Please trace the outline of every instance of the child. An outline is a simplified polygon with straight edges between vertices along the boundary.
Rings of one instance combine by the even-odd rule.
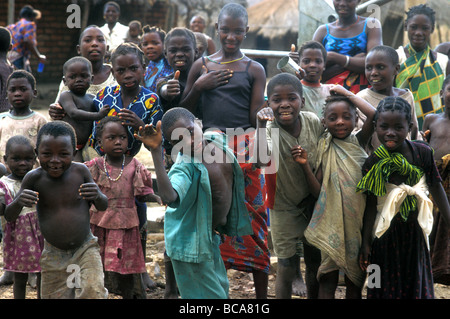
[[[450,125],[450,74],[444,81],[441,92],[441,96],[445,105],[443,113],[435,114],[428,114],[424,120],[423,129],[427,133],[425,137],[434,151],[434,158],[443,182],[444,189],[448,198],[450,198],[450,148],[449,137],[450,133],[449,129]],[[430,251],[432,266],[434,283],[450,285],[450,264],[449,225],[446,225],[443,221],[442,215],[437,208],[436,202],[434,204],[434,227],[430,239]]]
[[[331,84],[321,84],[320,82],[323,72],[325,69],[325,63],[327,56],[327,52],[323,46],[319,42],[313,41],[306,42],[300,47],[298,52],[290,52],[289,55],[292,59],[298,63],[301,69],[305,72],[304,77],[299,72],[297,75],[301,81],[303,89],[303,96],[306,100],[302,111],[309,111],[315,113],[320,118],[322,115],[323,107],[325,103],[325,99],[330,95]]]
[[[164,54],[164,43],[166,32],[158,27],[151,27],[147,25],[143,29],[143,34],[141,42],[141,46],[149,62],[144,77],[144,86],[152,92],[156,92],[156,85],[159,78],[169,75],[173,72],[172,66],[168,62]]]
[[[262,171],[249,160],[253,155],[254,130],[249,128],[256,128],[256,114],[264,102],[264,94],[266,83],[265,71],[261,64],[245,56],[241,51],[240,47],[249,29],[247,11],[242,5],[234,3],[228,3],[220,11],[216,25],[216,29],[220,42],[220,49],[212,55],[196,60],[191,68],[180,106],[187,108],[197,115],[200,104],[203,130],[214,129],[227,134],[230,147],[239,159],[246,183],[246,202],[254,230],[254,235],[241,238],[225,237],[225,242],[221,246],[221,252],[227,268],[231,268],[252,273],[254,279],[256,298],[267,298],[268,273],[270,266],[270,253],[268,247],[267,207],[265,201],[267,191],[265,177]],[[245,135],[238,133],[245,131]]]
[[[312,166],[316,168],[316,174],[312,172],[307,156],[301,146],[293,147],[292,154],[294,160],[299,163],[304,171],[311,194],[317,199],[311,219],[305,233],[306,241],[321,250],[321,261],[317,276],[319,283],[319,289],[318,298],[323,299],[334,299],[339,277],[339,270],[343,271],[346,285],[346,299],[360,299],[365,276],[359,265],[358,254],[361,242],[361,234],[365,204],[365,195],[355,192],[356,185],[361,178],[361,168],[367,156],[364,148],[373,132],[372,120],[376,110],[367,102],[340,86],[333,86],[331,90],[331,95],[327,98],[322,121],[325,127],[325,132],[320,138],[317,145],[317,158]],[[357,134],[352,134],[356,123],[356,106],[366,115],[367,119],[362,129]]]
[[[41,299],[58,298],[107,298],[107,292],[104,287],[102,265],[97,240],[92,234],[89,227],[89,208],[93,203],[98,210],[106,210],[109,201],[93,181],[88,169],[84,164],[72,161],[76,146],[76,137],[73,128],[67,123],[60,121],[46,123],[39,131],[37,137],[36,150],[41,167],[28,172],[23,179],[21,187],[14,200],[6,207],[5,215],[8,220],[15,220],[24,207],[30,207],[36,204],[40,228],[45,241],[40,261],[41,267]],[[68,281],[71,272],[75,281]]]
[[[127,37],[125,38],[125,42],[133,43],[139,46],[141,42],[142,28],[141,22],[137,20],[132,20],[134,21],[129,22],[128,27]]]
[[[112,53],[111,58],[113,73],[118,85],[105,87],[100,91],[94,99],[94,104],[98,112],[106,105],[110,105],[110,111],[108,116],[119,116],[123,121],[123,125],[127,126],[128,134],[128,144],[127,155],[133,156],[137,154],[141,146],[141,142],[135,139],[133,134],[142,126],[146,124],[155,124],[162,116],[158,95],[139,85],[142,81],[144,73],[144,53],[135,45],[131,43],[125,43],[118,46]],[[97,122],[94,122],[92,133],[89,142],[96,150],[98,154],[103,155],[104,153],[97,143],[96,136],[96,128]]]
[[[415,109],[420,131],[422,126],[425,115],[429,113],[437,113],[442,112],[443,106],[440,99],[439,92],[446,74],[450,74],[450,64],[447,56],[433,51],[429,45],[431,33],[434,31],[435,23],[435,11],[425,4],[420,4],[409,9],[405,23],[405,30],[408,35],[409,43],[404,47],[399,47],[397,51],[400,61],[400,68],[399,73],[396,78],[396,87],[403,88],[409,88],[414,95]]]
[[[32,206],[23,208],[19,215],[11,219],[7,216],[7,223],[5,227],[4,248],[4,270],[14,272],[14,280],[13,293],[15,299],[25,299],[26,295],[26,287],[29,273],[33,273],[37,274],[37,296],[40,296],[40,269],[39,261],[44,244],[37,217],[36,206]],[[6,145],[5,158],[5,162],[10,170],[11,174],[4,176],[0,179],[0,214],[3,215],[6,206],[10,204],[16,196],[20,188],[22,180],[27,172],[33,169],[36,158],[33,145],[30,140],[23,136],[18,135],[10,138]]]
[[[109,283],[108,277],[116,278],[118,286],[110,289],[107,284],[108,291],[118,291],[126,299],[134,298],[145,299],[146,294],[142,284],[141,273],[145,273],[145,260],[140,240],[139,225],[139,220],[135,203],[135,197],[139,197],[139,202],[156,201],[157,196],[153,194],[151,175],[141,163],[133,157],[125,155],[128,143],[127,131],[119,118],[110,116],[101,120],[96,127],[98,143],[106,154],[102,157],[98,157],[86,163],[94,180],[98,184],[100,189],[108,198],[108,209],[102,212],[91,206],[91,231],[99,240],[101,255],[106,277],[105,283]]]
[[[282,73],[273,77],[269,82],[267,87],[268,99],[268,106],[258,112],[257,136],[258,144],[262,149],[267,144],[269,153],[274,154],[278,167],[276,174],[271,179],[275,180],[274,203],[270,210],[270,220],[272,241],[275,253],[278,258],[278,263],[275,287],[277,299],[290,299],[292,295],[293,283],[295,279],[300,277],[300,257],[296,254],[298,242],[304,238],[303,234],[308,224],[308,220],[310,213],[309,208],[314,202],[309,195],[310,191],[306,185],[306,180],[303,171],[292,159],[291,148],[299,144],[308,151],[308,155],[312,161],[315,157],[317,141],[324,130],[319,119],[314,113],[301,110],[304,104],[302,85],[299,79],[288,73]],[[318,285],[316,279],[317,268],[320,262],[320,252],[312,246],[305,243],[304,248],[304,255],[306,266],[306,282],[308,298],[316,298]],[[258,164],[264,166],[264,162]]]
[[[104,4],[103,10],[103,17],[106,23],[100,28],[104,35],[106,40],[106,43],[109,47],[110,53],[118,46],[124,42],[128,32],[128,26],[124,25],[119,22],[121,11],[120,5],[114,1],[109,1]]]
[[[219,248],[220,238],[219,234],[238,235],[250,234],[252,230],[244,202],[244,182],[241,169],[234,155],[227,147],[221,135],[213,133],[204,135],[196,122],[193,114],[183,108],[173,108],[164,114],[162,121],[158,122],[155,131],[151,125],[140,129],[138,137],[151,152],[154,161],[159,193],[164,203],[168,205],[165,218],[165,238],[167,254],[171,259],[178,287],[182,298],[228,298],[228,279]],[[175,147],[180,151],[168,175],[162,162],[162,134]],[[213,160],[205,156],[214,156]]]
[[[198,51],[196,56],[195,59],[197,59],[203,56],[205,52],[208,48],[208,41],[205,35],[205,34],[198,32],[194,32],[195,38],[196,38],[197,48]]]
[[[8,29],[4,27],[0,27],[0,112],[4,112],[9,111],[10,105],[6,97],[7,93],[7,87],[6,83],[9,76],[13,71],[13,67],[7,58],[7,54],[9,50],[10,50],[12,46],[11,41],[11,35]]]
[[[403,89],[394,87],[394,81],[400,67],[397,52],[392,48],[388,46],[376,46],[366,56],[365,74],[372,88],[367,88],[357,93],[357,96],[362,98],[368,102],[373,106],[377,106],[385,96],[398,96],[404,98],[411,105],[415,104],[413,95],[409,89]],[[412,115],[413,126],[407,138],[414,141],[418,136],[418,123],[414,107],[411,111]],[[375,131],[366,147],[366,152],[370,154],[381,145]],[[356,130],[360,130],[366,118],[358,108],[358,121]]]
[[[39,130],[47,121],[44,116],[31,110],[30,106],[34,98],[37,96],[36,83],[34,76],[30,73],[24,70],[15,70],[9,77],[7,83],[7,97],[12,107],[11,111],[0,114],[0,155],[3,161],[4,159],[6,143],[13,136],[18,135],[22,135],[30,139],[35,146],[36,141],[36,137]]]
[[[63,67],[63,78],[64,84],[68,87],[69,91],[61,92],[58,103],[62,106],[66,114],[62,120],[70,124],[75,130],[77,138],[77,150],[74,156],[74,160],[78,162],[83,162],[82,151],[92,131],[93,123],[108,115],[109,110],[109,106],[105,105],[97,112],[95,109],[93,101],[94,95],[86,93],[93,79],[91,62],[83,57],[75,57],[68,60]]]
[[[406,140],[406,136],[412,126],[410,107],[406,101],[399,97],[386,97],[378,106],[374,121],[377,134],[382,145],[365,161],[362,171],[363,177],[357,186],[358,190],[367,192],[366,210],[364,214],[363,237],[360,256],[361,266],[365,271],[369,264],[379,265],[380,269],[376,272],[378,285],[374,285],[367,290],[367,298],[399,299],[434,298],[433,279],[428,244],[428,236],[433,225],[432,202],[428,199],[427,192],[431,194],[444,220],[450,226],[450,209],[433,156],[433,150],[423,142]]]

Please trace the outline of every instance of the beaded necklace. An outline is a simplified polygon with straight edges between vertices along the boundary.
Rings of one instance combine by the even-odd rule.
[[[124,168],[125,160],[125,156],[123,153],[123,159],[120,173],[119,174],[116,179],[111,178],[107,170],[106,163],[106,153],[104,156],[104,170],[107,176],[110,180],[115,182],[115,181],[119,180],[122,175]]]
[[[227,64],[241,60],[245,57],[245,54],[243,54],[242,57],[239,58],[234,60],[222,62],[217,61],[213,60],[208,56],[207,57],[208,60],[212,62],[220,65]]]

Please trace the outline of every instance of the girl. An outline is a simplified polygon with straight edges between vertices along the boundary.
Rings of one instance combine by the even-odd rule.
[[[411,128],[411,106],[401,97],[385,97],[378,106],[375,117],[375,129],[382,145],[366,160],[363,166],[363,177],[357,185],[358,190],[367,192],[366,210],[364,215],[363,238],[360,259],[361,266],[365,271],[369,264],[377,264],[381,270],[377,272],[379,287],[368,288],[367,298],[399,299],[434,298],[433,282],[428,243],[428,236],[433,225],[432,204],[426,193],[429,191],[447,224],[450,220],[450,209],[433,156],[433,150],[422,142],[406,140],[406,136]]]
[[[319,139],[317,147],[317,159],[313,167],[318,168],[314,176],[307,160],[307,155],[301,146],[293,147],[292,152],[293,157],[303,168],[311,193],[317,200],[310,223],[305,231],[305,237],[309,243],[320,249],[322,258],[318,271],[319,289],[318,297],[322,299],[334,299],[339,277],[339,270],[343,270],[345,277],[347,299],[360,299],[365,276],[364,272],[359,268],[358,255],[361,239],[361,233],[365,204],[365,198],[363,194],[355,194],[356,183],[361,179],[361,168],[367,156],[364,150],[366,144],[373,131],[372,120],[376,110],[367,102],[340,86],[334,86],[331,90],[332,95],[326,100],[322,122],[326,129],[324,135]],[[362,129],[356,135],[352,133],[356,123],[356,106],[368,117]]]
[[[128,25],[129,29],[127,33],[127,38],[126,36],[125,42],[130,42],[135,44],[139,46],[141,41],[142,30],[142,26],[140,21],[136,20],[132,20]]]
[[[228,130],[239,129],[245,130],[251,127],[256,127],[256,114],[264,102],[264,94],[266,82],[265,72],[262,65],[250,59],[241,52],[240,47],[249,29],[246,9],[241,5],[234,3],[229,3],[222,8],[215,25],[222,47],[215,53],[207,57],[203,57],[195,61],[190,71],[180,106],[187,108],[194,114],[198,104],[200,102],[203,129],[217,129],[224,133]],[[246,205],[252,220],[255,235],[234,238],[226,237],[225,243],[221,245],[222,256],[226,263],[226,267],[253,273],[256,293],[257,298],[266,298],[270,259],[268,247],[267,208],[264,200],[266,193],[266,186],[264,176],[259,169],[249,161],[242,160],[241,165],[246,183]],[[228,131],[230,147],[239,159],[249,159],[253,155],[248,151],[253,148],[253,137],[239,135]]]
[[[149,61],[144,77],[144,86],[152,92],[156,92],[156,85],[158,78],[166,76],[173,72],[172,66],[168,62],[164,54],[164,40],[166,35],[165,31],[157,27],[151,27],[147,25],[143,29],[143,34],[141,42],[141,47]]]
[[[26,295],[26,286],[29,272],[37,274],[37,296],[40,297],[40,272],[41,270],[39,262],[44,243],[43,237],[41,233],[37,217],[36,206],[24,207],[18,216],[5,216],[8,222],[5,227],[4,242],[4,270],[14,272],[14,278],[13,293],[15,299],[25,299]],[[20,188],[22,180],[28,171],[32,170],[36,160],[34,149],[31,141],[24,136],[18,135],[9,139],[6,145],[5,162],[11,173],[7,176],[3,176],[0,180],[0,214],[3,215],[5,207],[12,202]]]
[[[96,127],[98,142],[104,152],[104,156],[96,158],[86,163],[95,181],[101,190],[108,198],[108,208],[104,211],[98,211],[94,208],[91,209],[91,229],[93,234],[98,237],[101,250],[102,259],[106,276],[105,284],[111,284],[117,280],[117,287],[110,287],[111,291],[116,291],[125,298],[145,298],[146,294],[142,284],[141,273],[146,273],[144,256],[139,231],[139,220],[135,203],[135,196],[140,202],[155,201],[159,199],[153,192],[151,175],[139,161],[133,157],[126,155],[128,143],[128,133],[120,118],[110,116],[101,120]]]
[[[333,5],[339,18],[333,23],[322,25],[318,28],[313,36],[313,40],[322,43],[328,52],[327,57],[326,68],[323,73],[322,82],[330,84],[340,84],[355,94],[368,86],[364,73],[365,55],[369,51],[374,47],[382,44],[382,29],[380,21],[374,18],[368,18],[356,15],[356,7],[362,0],[333,0]]]
[[[434,31],[435,21],[435,11],[425,4],[420,4],[409,9],[405,23],[405,28],[410,42],[405,46],[397,49],[400,61],[400,68],[399,73],[396,78],[396,86],[400,88],[408,88],[413,94],[416,114],[419,126],[419,130],[421,130],[425,115],[432,113],[437,113],[442,112],[443,108],[439,94],[443,82],[446,74],[450,74],[450,64],[446,55],[432,51],[429,45],[431,33]]]

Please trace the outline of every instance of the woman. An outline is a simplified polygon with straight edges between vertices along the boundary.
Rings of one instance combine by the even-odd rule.
[[[30,58],[32,54],[37,57],[40,63],[46,63],[46,56],[41,54],[38,52],[36,35],[37,29],[35,21],[41,18],[41,14],[39,10],[35,10],[32,6],[26,5],[21,10],[19,15],[20,19],[17,23],[9,25],[7,27],[11,34],[12,48],[8,54],[9,61],[14,65],[16,69],[24,69],[31,73]]]
[[[368,87],[368,83],[365,77],[365,55],[374,47],[382,44],[382,32],[381,23],[375,18],[366,18],[356,14],[356,8],[361,0],[333,0],[334,7],[339,18],[333,23],[322,25],[317,29],[312,39],[322,43],[328,52],[327,57],[326,68],[322,77],[322,83],[337,84],[344,86],[348,90],[356,94],[361,90]]]

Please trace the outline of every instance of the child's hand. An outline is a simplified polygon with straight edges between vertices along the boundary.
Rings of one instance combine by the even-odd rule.
[[[425,132],[421,131],[420,132],[421,136],[422,135],[424,141],[428,142],[429,144],[430,140],[430,136],[431,138],[430,131],[431,130],[426,130]]]
[[[143,143],[147,147],[151,150],[155,150],[156,149],[162,144],[161,121],[158,121],[155,128],[152,124],[143,126],[139,128],[138,134],[134,134],[135,138]]]
[[[39,200],[39,193],[28,189],[24,189],[20,194],[17,199],[19,204],[22,206],[27,207],[31,207],[34,205],[36,205]]]
[[[60,104],[58,103],[54,103],[49,105],[49,115],[52,120],[62,120],[66,114],[64,110]]]
[[[108,114],[110,110],[110,106],[109,105],[105,105],[99,110],[99,114],[100,114],[102,118],[108,115]]]
[[[179,78],[180,72],[181,71],[177,70],[174,75],[174,78],[170,80],[168,80],[166,85],[165,91],[165,95],[168,97],[175,97],[179,95],[181,91],[180,88]]]
[[[300,163],[298,164],[303,165],[307,164],[308,160],[307,159],[307,151],[300,146],[298,145],[291,147],[291,154],[295,162]]]
[[[144,125],[144,122],[137,115],[137,114],[130,110],[126,109],[121,109],[119,115],[118,113],[119,118],[123,120],[122,125],[126,125],[131,126],[134,130],[138,130],[140,127]]]
[[[91,201],[95,201],[99,196],[99,189],[97,184],[95,183],[85,183],[81,185],[80,186],[79,191],[79,195],[85,200]]]
[[[269,107],[265,107],[261,109],[257,114],[258,127],[265,127],[267,121],[273,121],[275,118],[273,112],[273,110]]]
[[[292,44],[291,47],[291,49],[288,55],[290,55],[288,56],[298,64],[300,64],[300,60],[299,53],[296,51],[295,44]]]
[[[209,72],[205,66],[202,66],[202,72],[201,76],[197,79],[196,84],[200,90],[211,90],[216,88],[227,84],[229,80],[233,75],[233,71],[229,69],[216,70]]]
[[[354,94],[343,87],[344,86],[338,85],[333,85],[330,89],[330,94],[334,94],[341,95],[349,97],[353,95],[355,95]]]

